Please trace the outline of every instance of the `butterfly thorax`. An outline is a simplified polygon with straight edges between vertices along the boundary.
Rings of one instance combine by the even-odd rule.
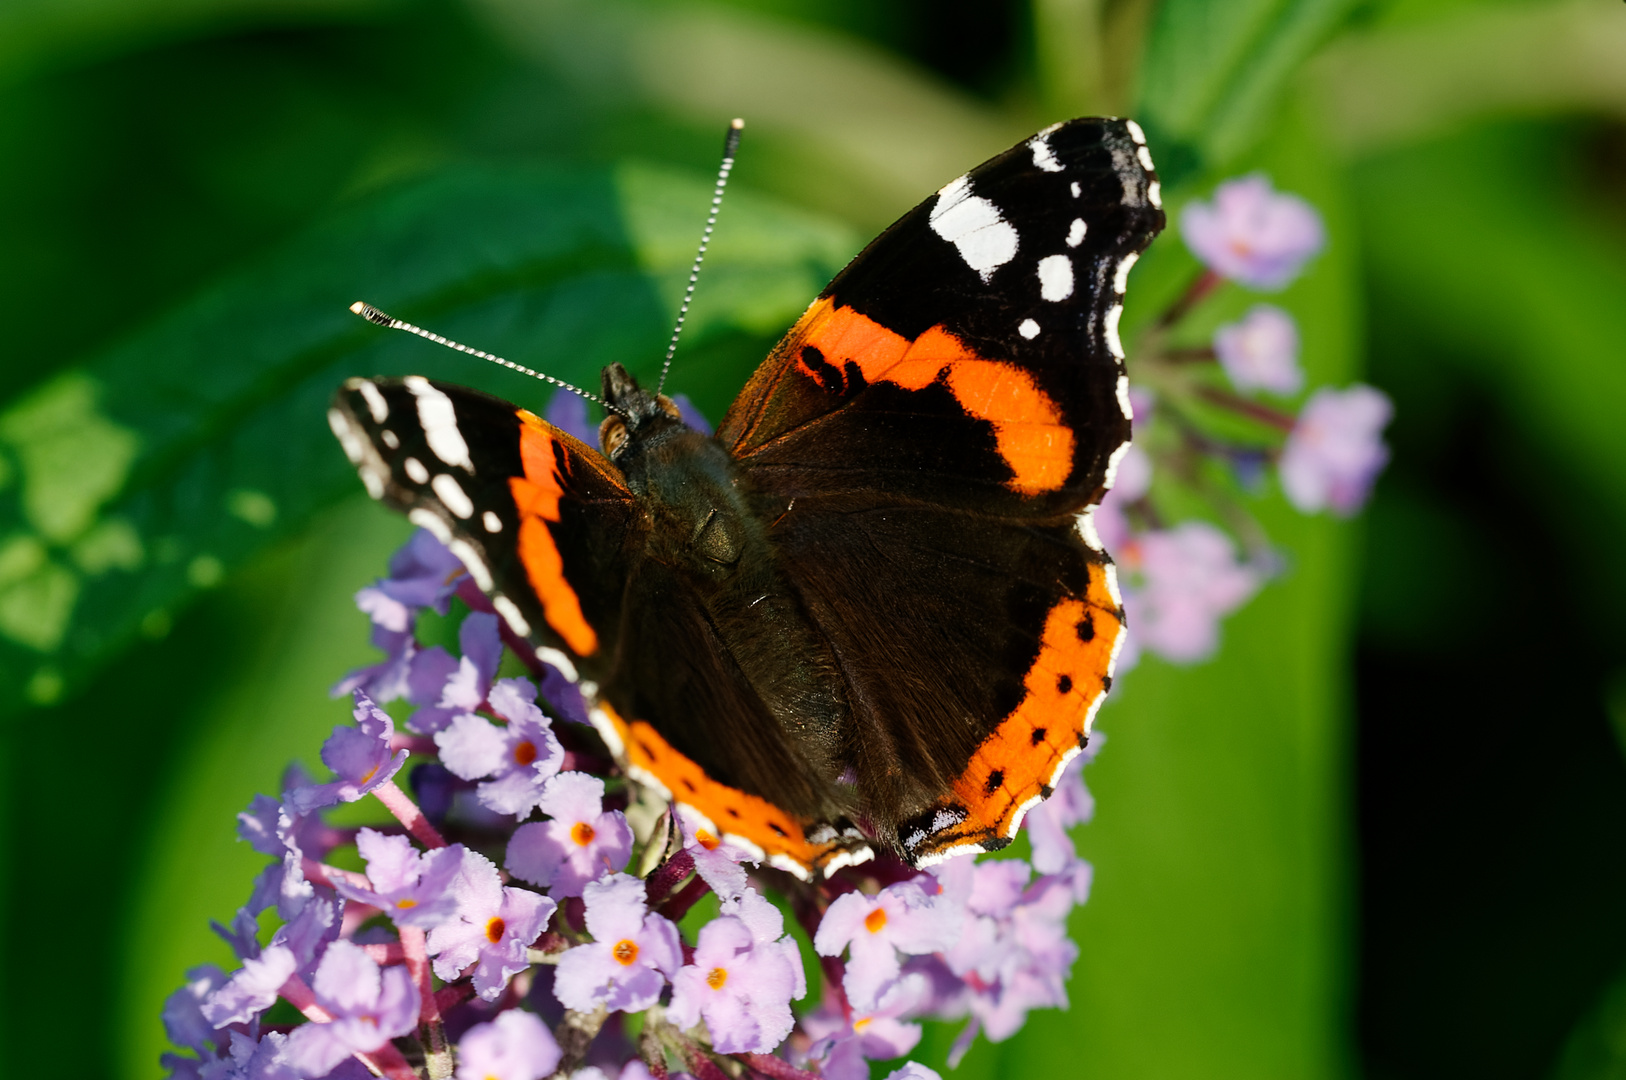
[[[705,640],[687,642],[691,648],[724,651],[737,677],[750,686],[749,701],[759,711],[750,726],[760,730],[760,718],[771,718],[787,736],[806,782],[804,812],[827,819],[852,811],[849,787],[836,781],[847,769],[842,732],[850,716],[836,661],[779,567],[767,523],[750,501],[751,486],[733,457],[713,438],[685,425],[669,399],[644,392],[619,364],[604,370],[605,397],[613,412],[601,428],[602,447],[650,519],[643,555],[668,575],[672,603],[696,601],[706,614]],[[765,761],[762,775],[731,777],[743,788],[765,796],[785,797],[783,787]],[[654,702],[627,702],[632,715],[648,715]],[[705,747],[690,746],[691,756],[706,757]]]

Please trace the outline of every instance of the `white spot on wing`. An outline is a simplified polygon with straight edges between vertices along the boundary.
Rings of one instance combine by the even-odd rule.
[[[1153,180],[1148,184],[1147,194],[1148,200],[1154,208],[1162,208],[1161,191],[1160,181]]]
[[[432,491],[453,514],[462,519],[469,519],[475,510],[472,501],[453,476],[443,473],[435,476],[431,484]]]
[[[1129,392],[1129,381],[1126,375],[1120,374],[1116,386],[1116,397],[1124,418],[1132,421],[1134,416],[1132,403]]]
[[[364,442],[353,428],[343,412],[335,408],[328,411],[328,420],[331,429],[341,445],[344,452],[353,465],[360,465],[364,457]]]
[[[1103,479],[1103,485],[1109,489],[1114,485],[1118,468],[1132,445],[1130,441],[1125,441],[1118,446],[1109,457]]]
[[[1093,506],[1077,516],[1077,523],[1079,532],[1086,545],[1092,550],[1098,552],[1102,551],[1102,543],[1093,520]]]
[[[371,464],[365,464],[359,468],[359,475],[370,497],[376,500],[382,498],[385,492],[385,483],[383,478]]]
[[[1155,168],[1149,150],[1146,146],[1142,145],[1138,147],[1137,156],[1140,163],[1147,172],[1152,172]]]
[[[491,533],[499,533],[502,529],[502,522],[500,517],[494,512],[489,510],[484,512],[482,519],[483,524],[486,530]]]
[[[464,565],[482,591],[489,592],[493,589],[494,582],[489,570],[472,545],[463,539],[455,538],[445,542],[448,548]]]
[[[1119,326],[1123,309],[1121,303],[1115,303],[1107,310],[1103,323],[1103,332],[1108,348],[1112,355],[1121,360],[1125,356],[1119,335]]]
[[[832,875],[843,868],[860,864],[870,861],[874,858],[874,851],[866,845],[855,849],[839,852],[830,858],[825,864],[823,869],[826,876]]]
[[[1125,120],[1126,127],[1131,137],[1137,145],[1145,146],[1146,141],[1144,132],[1140,125],[1132,119]]]
[[[536,655],[539,660],[557,669],[568,679],[573,682],[579,682],[579,675],[572,659],[559,649],[547,646],[537,646]],[[594,683],[580,683],[581,692],[589,699],[596,697],[597,689]],[[615,753],[620,754],[619,749]]]
[[[1074,287],[1074,277],[1073,268],[1070,258],[1065,255],[1053,255],[1041,259],[1038,264],[1038,274],[1042,299],[1053,302],[1058,302],[1072,295]]]
[[[472,474],[474,470],[467,445],[459,428],[454,406],[450,398],[420,376],[409,376],[403,382],[416,398],[420,422],[431,450],[445,465],[463,467]]]
[[[1081,218],[1075,218],[1070,225],[1066,240],[1067,246],[1077,248],[1085,238],[1087,230],[1087,223]]]
[[[494,607],[517,635],[521,637],[528,637],[531,629],[528,622],[511,599],[501,594],[496,594],[491,598]]]
[[[1059,172],[1064,171],[1064,167],[1055,156],[1046,138],[1042,134],[1029,140],[1028,144],[1033,151],[1033,164],[1044,172]]]
[[[1116,269],[1114,281],[1114,287],[1117,294],[1122,295],[1126,292],[1128,274],[1138,260],[1138,254],[1133,252],[1124,256]]]
[[[451,540],[451,532],[449,527],[437,514],[425,508],[419,507],[408,511],[408,518],[410,522],[423,528],[431,533],[444,544],[449,544]]]
[[[1116,566],[1109,563],[1104,566],[1105,580],[1109,595],[1117,608],[1122,609],[1123,601],[1117,578]],[[1114,658],[1118,655],[1115,648]]]
[[[605,743],[607,748],[613,756],[619,759],[623,757],[625,748],[618,731],[602,707],[595,706],[589,710],[589,719],[593,726]],[[538,648],[539,658],[543,650]]]
[[[772,866],[790,873],[805,882],[811,880],[810,872],[798,862],[786,855],[777,853],[768,858],[767,862]]]
[[[413,482],[419,484],[427,483],[430,475],[427,468],[414,457],[409,456],[403,462],[404,471]]]
[[[386,429],[380,430],[380,439],[386,447],[392,450],[399,449],[400,444],[400,440],[392,430]]]
[[[356,387],[364,399],[374,422],[381,425],[388,419],[389,411],[387,403],[375,384],[367,380],[359,380]]]
[[[1030,318],[1023,320],[1019,325],[1018,330],[1019,334],[1025,339],[1031,340],[1039,334],[1040,330],[1039,324],[1034,320]]]
[[[954,244],[962,259],[987,282],[995,270],[1012,259],[1018,248],[1017,230],[1006,222],[993,202],[971,194],[969,178],[962,176],[941,189],[929,217],[930,227],[942,238]]]

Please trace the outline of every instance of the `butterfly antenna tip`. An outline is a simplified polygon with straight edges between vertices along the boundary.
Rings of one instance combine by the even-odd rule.
[[[719,214],[723,196],[734,162],[744,124],[743,118],[734,118],[730,123],[725,139],[723,157],[716,181],[711,206],[663,364],[656,390],[657,396],[664,386],[696,287],[699,272]]]

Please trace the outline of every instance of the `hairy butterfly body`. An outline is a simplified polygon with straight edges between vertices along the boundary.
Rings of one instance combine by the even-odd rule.
[[[596,694],[595,723],[627,769],[770,861],[804,876],[864,857],[871,838],[920,867],[958,852],[1000,848],[1082,745],[1109,683],[1124,620],[1112,568],[1088,521],[1129,441],[1130,410],[1117,327],[1128,268],[1164,224],[1155,172],[1133,121],[1091,119],[1058,124],[955,180],[888,229],[833,280],[751,378],[712,438],[685,426],[669,399],[645,391],[617,364],[602,375],[608,412],[596,450],[513,404],[421,378],[349,381],[337,394],[330,420],[371,493],[446,540],[514,631]]]

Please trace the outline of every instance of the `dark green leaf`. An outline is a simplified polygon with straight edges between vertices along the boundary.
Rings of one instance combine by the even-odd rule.
[[[635,166],[609,171],[460,171],[420,181],[355,208],[207,291],[117,348],[42,385],[0,415],[0,674],[10,704],[51,701],[84,672],[140,633],[161,637],[175,608],[270,542],[298,531],[316,510],[355,490],[355,481],[327,429],[324,412],[333,389],[348,375],[420,372],[488,389],[540,409],[549,397],[544,387],[498,368],[365,323],[345,309],[362,297],[400,316],[580,385],[594,386],[598,369],[614,359],[646,373],[657,369],[709,198],[705,182]],[[727,206],[684,344],[693,351],[720,340],[763,345],[787,324],[856,246],[841,228],[738,195]],[[697,378],[703,408],[722,403],[704,378]],[[680,361],[672,386],[682,390],[691,371]]]

